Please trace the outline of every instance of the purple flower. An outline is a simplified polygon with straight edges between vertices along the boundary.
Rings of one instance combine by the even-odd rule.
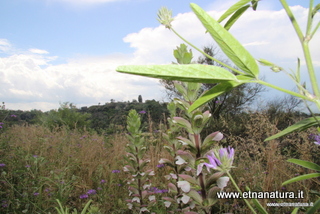
[[[100,182],[101,183],[106,183],[106,181],[102,179]]]
[[[158,164],[157,166],[158,168],[162,168],[165,167],[165,164]]]
[[[87,194],[82,194],[81,196],[80,194],[80,199],[84,199],[89,197],[88,196]]]
[[[1,206],[5,208],[8,207],[7,201],[2,201],[2,205]]]
[[[3,128],[0,124],[0,129]]]
[[[233,162],[234,158],[234,149],[229,146],[228,148],[220,148],[219,150],[217,149],[211,152],[211,155],[207,155],[207,157],[209,161],[209,163],[203,163],[203,165],[207,166],[208,170],[210,169],[208,168],[212,168],[214,169],[222,172],[226,172],[230,170],[232,167]],[[199,164],[197,172],[198,174],[201,172],[202,168],[201,164]]]
[[[38,196],[39,194],[40,193],[36,192],[32,194],[35,196]]]
[[[112,173],[120,173],[122,171],[118,170],[112,170]]]
[[[39,157],[37,155],[33,155],[34,159],[35,158]]]
[[[0,162],[0,167],[5,167],[6,165],[7,164],[1,163]]]
[[[316,142],[313,143],[316,144],[318,146],[320,146],[320,135],[312,134],[308,137]]]
[[[146,114],[146,111],[139,111],[139,114]]]
[[[164,193],[168,192],[168,190],[166,189],[159,189],[156,187],[151,187],[149,190],[150,192],[155,193],[161,193],[159,194]]]
[[[13,114],[9,116],[12,117],[16,118],[17,116]]]
[[[0,125],[4,125],[4,123],[2,122],[0,122]]]
[[[88,190],[87,193],[88,195],[92,195],[96,194],[96,190],[92,189]]]
[[[30,168],[32,166],[28,165],[25,165],[26,168]]]

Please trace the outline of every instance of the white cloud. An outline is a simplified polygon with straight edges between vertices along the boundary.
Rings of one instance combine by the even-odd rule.
[[[270,43],[263,41],[254,41],[256,42],[252,42],[244,44],[243,45],[244,47],[249,46],[255,46],[266,45]]]
[[[33,108],[47,110],[58,107],[58,103],[68,101],[82,106],[108,102],[112,99],[119,101],[136,99],[141,94],[144,100],[149,99],[161,99],[163,95],[157,79],[122,74],[115,71],[117,66],[128,64],[167,64],[174,60],[172,53],[174,48],[184,42],[168,30],[161,26],[154,28],[145,28],[136,33],[129,34],[123,40],[128,43],[134,50],[133,55],[117,54],[95,57],[80,57],[71,59],[65,64],[52,65],[57,57],[51,56],[47,50],[31,49],[27,52],[13,54],[7,57],[0,58],[0,102],[5,101],[8,107],[15,109],[17,105],[22,109],[28,109]],[[256,58],[264,58],[286,68],[296,68],[295,62],[297,57],[302,58],[301,48],[290,23],[283,10],[279,11],[260,10],[256,12],[249,11],[230,29],[234,35],[252,54]],[[200,48],[213,43],[209,34],[205,34],[205,30],[193,13],[177,14],[173,25],[180,34]],[[314,59],[315,65],[320,65],[320,53],[317,49],[320,45],[320,36],[315,36],[310,46]],[[286,83],[283,74],[274,74],[265,68],[263,74],[267,74],[267,80],[276,81],[283,87]],[[306,19],[307,9],[300,7],[294,7],[293,10],[297,19]],[[10,50],[11,44],[6,39],[0,39],[0,50]],[[221,15],[222,11],[211,11],[210,14],[215,17]],[[200,54],[193,50],[196,59]],[[288,86],[290,90],[293,86]]]
[[[37,49],[29,49],[30,52],[36,54],[49,54],[49,52],[45,50]]]
[[[7,39],[0,39],[0,51],[3,52],[7,52],[11,47],[11,45]]]
[[[113,55],[94,58],[81,58],[70,60],[67,64],[54,65],[48,64],[56,58],[51,56],[45,57],[42,55],[27,55],[19,54],[0,59],[0,83],[2,86],[0,92],[0,100],[5,102],[8,108],[30,109],[30,103],[43,103],[40,105],[34,105],[34,109],[50,110],[46,108],[52,108],[53,102],[58,109],[59,103],[68,101],[76,104],[87,105],[91,105],[108,102],[112,99],[119,101],[123,100],[125,101],[135,99],[141,94],[144,100],[149,99],[161,99],[162,95],[160,91],[158,80],[123,74],[116,72],[115,70],[117,66],[132,63],[129,57],[124,55]],[[45,69],[40,65],[46,65]],[[27,105],[22,105],[23,101]]]

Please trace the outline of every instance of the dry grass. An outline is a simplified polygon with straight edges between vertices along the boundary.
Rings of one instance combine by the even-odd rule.
[[[103,188],[103,192],[96,196],[94,204],[99,207],[102,213],[119,213],[125,210],[125,200],[128,193],[124,186],[118,186],[119,183],[125,184],[126,176],[123,172],[114,175],[111,170],[121,170],[124,165],[125,146],[129,143],[124,133],[106,137],[88,132],[69,131],[65,129],[51,131],[41,126],[13,126],[0,136],[0,163],[8,162],[7,171],[12,171],[13,175],[15,168],[31,165],[32,172],[35,180],[41,177],[53,179],[55,175],[66,183],[74,178],[72,185],[72,191],[66,194],[66,204],[80,209],[86,201],[79,199],[80,195],[91,189]],[[289,158],[298,158],[317,163],[317,148],[308,138],[309,133],[316,133],[313,129],[300,133],[294,133],[282,139],[265,142],[263,140],[279,131],[268,119],[265,114],[253,114],[247,121],[243,121],[245,129],[242,137],[230,135],[220,144],[224,146],[232,146],[236,149],[235,166],[232,173],[241,189],[245,192],[245,186],[249,186],[252,191],[292,191],[303,190],[306,196],[301,202],[314,202],[314,196],[308,194],[310,190],[319,188],[320,180],[314,179],[296,183],[282,187],[282,182],[301,174],[312,172],[285,161]],[[167,172],[166,169],[157,169],[158,161],[163,157],[170,158],[163,148],[163,140],[160,133],[154,133],[155,125],[150,123],[149,133],[146,133],[146,141],[149,148],[146,157],[151,160],[149,165],[156,173],[153,184],[162,188],[166,186],[164,176]],[[244,213],[248,211],[241,200],[222,200],[219,206],[221,212]],[[47,197],[42,199],[50,201],[43,204],[43,209],[47,206],[56,206],[53,198]],[[264,205],[268,202],[291,202],[285,198],[273,201],[264,199],[260,201]],[[292,209],[288,208],[281,210],[269,208],[270,213],[283,213]],[[53,191],[58,191],[57,187],[45,181],[42,189],[51,187]],[[33,154],[43,158],[42,162],[36,165],[32,158]],[[230,184],[226,191],[236,191]],[[226,122],[224,129],[232,128]],[[100,180],[105,180],[106,184],[101,184]],[[32,179],[29,172],[27,179]],[[4,184],[1,188],[9,188]],[[2,197],[6,197],[2,191]]]

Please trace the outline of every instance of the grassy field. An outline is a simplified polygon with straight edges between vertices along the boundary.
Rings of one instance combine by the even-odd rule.
[[[131,213],[127,206],[128,188],[127,183],[128,175],[122,170],[125,163],[124,157],[126,153],[125,148],[129,142],[126,136],[126,130],[120,130],[118,134],[110,135],[100,135],[87,131],[68,130],[63,128],[52,130],[36,125],[11,126],[0,134],[0,213],[58,213],[54,208],[58,206],[57,198],[63,206],[80,211],[91,198],[93,200],[90,213]],[[319,190],[320,179],[312,179],[284,186],[281,183],[295,176],[313,172],[285,161],[289,158],[297,158],[320,163],[316,156],[319,150],[308,137],[316,131],[312,129],[305,132],[291,134],[285,138],[267,142],[262,142],[266,137],[276,133],[277,129],[264,114],[252,114],[243,124],[243,134],[239,136],[232,135],[230,129],[235,129],[225,121],[220,131],[225,133],[225,139],[219,142],[223,146],[232,146],[235,150],[235,167],[231,172],[243,192],[246,185],[250,187],[251,191],[304,191],[304,199],[259,199],[263,206],[271,213],[286,213],[293,209],[289,207],[267,207],[266,202],[314,202],[316,197],[311,190]],[[170,158],[163,148],[165,142],[160,133],[166,131],[164,126],[159,126],[156,132],[145,132],[147,144],[146,156],[151,160],[148,167],[154,170],[155,174],[152,181],[154,191],[167,189],[166,179],[164,177],[168,172],[167,167],[159,167],[158,161],[162,158]],[[251,213],[241,199],[221,199],[214,207],[215,213]],[[170,194],[165,191],[156,191],[158,213],[168,213],[160,197]],[[230,182],[224,191],[230,192],[236,190]]]

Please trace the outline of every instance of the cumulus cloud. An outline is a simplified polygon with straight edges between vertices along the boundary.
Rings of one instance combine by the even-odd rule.
[[[91,105],[108,102],[112,99],[125,101],[135,99],[141,94],[146,99],[161,98],[160,87],[157,80],[152,80],[137,76],[131,76],[115,72],[117,66],[131,63],[127,56],[117,55],[96,58],[76,59],[72,60],[65,64],[54,65],[50,65],[48,59],[42,56],[28,55],[15,55],[5,58],[0,58],[0,73],[2,89],[0,92],[0,100],[6,101],[8,109],[11,107],[16,109],[18,104],[20,109],[29,108],[30,105],[21,106],[22,101],[26,103],[34,102],[43,103],[41,107],[47,109],[44,106],[51,107],[50,103],[55,103],[56,109],[59,103],[67,101],[83,105]],[[48,66],[44,68],[42,66],[44,63]],[[38,105],[33,108],[40,107]]]
[[[37,49],[30,49],[28,50],[32,53],[39,54],[49,54],[49,52],[45,50]]]
[[[30,49],[26,52],[13,54],[0,58],[0,100],[12,104],[12,108],[16,109],[17,104],[22,109],[30,108],[34,104],[33,108],[52,109],[54,105],[58,108],[58,103],[68,101],[80,105],[90,105],[107,102],[111,99],[122,101],[135,99],[141,94],[144,100],[149,99],[161,99],[163,95],[158,80],[149,78],[118,73],[114,70],[120,65],[137,64],[168,64],[175,60],[172,54],[174,48],[184,42],[163,26],[152,28],[145,28],[135,33],[128,34],[123,40],[133,48],[133,54],[113,54],[105,56],[76,57],[63,64],[53,64],[57,56],[51,56],[49,51],[38,49]],[[263,58],[287,68],[294,68],[297,57],[303,58],[301,48],[289,20],[284,11],[261,10],[256,12],[248,11],[230,30],[234,35],[252,54],[256,59]],[[176,15],[173,25],[178,32],[188,40],[200,48],[212,44],[212,39],[197,19],[193,13],[185,13]],[[320,66],[320,54],[317,49],[320,45],[320,37],[316,36],[311,43],[311,50],[313,54],[315,65]],[[306,25],[302,20],[306,18],[307,9],[298,6],[291,8],[301,24]],[[280,85],[287,84],[282,80],[283,74],[274,74],[266,68],[267,80],[281,80]],[[8,51],[12,45],[6,39],[0,39],[0,51]],[[210,11],[209,14],[216,18],[221,15],[223,11]],[[193,50],[196,59],[200,54]]]

